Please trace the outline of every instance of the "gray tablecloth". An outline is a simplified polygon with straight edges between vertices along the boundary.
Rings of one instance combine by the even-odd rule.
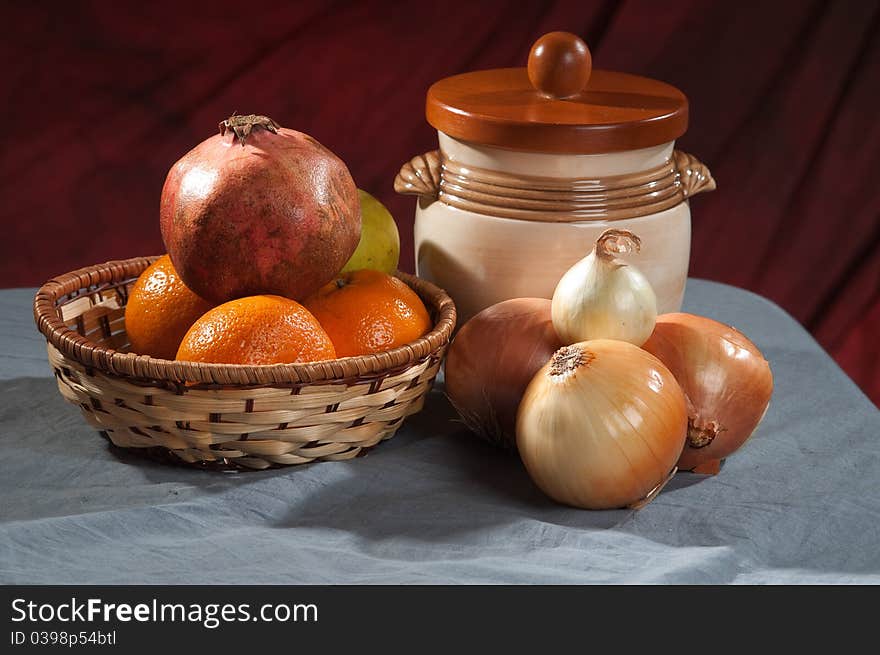
[[[163,465],[113,451],[59,395],[45,359],[44,341],[33,325],[30,308],[33,290],[0,291],[0,583],[880,583],[880,413],[799,325],[775,305],[748,292],[705,281],[690,280],[684,308],[737,326],[753,339],[771,362],[777,387],[769,412],[754,438],[713,477],[682,473],[642,511],[581,511],[552,504],[534,488],[517,459],[497,452],[462,430],[442,394],[435,389],[421,414],[409,418],[396,437],[360,459],[252,473],[220,474]]]

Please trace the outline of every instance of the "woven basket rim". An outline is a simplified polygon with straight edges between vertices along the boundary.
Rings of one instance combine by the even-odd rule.
[[[113,375],[142,380],[154,380],[179,384],[240,385],[250,386],[311,384],[321,382],[336,383],[380,377],[406,368],[425,359],[449,343],[456,323],[456,309],[453,301],[445,291],[424,279],[399,271],[394,274],[415,291],[436,315],[435,323],[429,332],[415,341],[380,353],[307,363],[256,365],[214,364],[169,360],[119,351],[96,343],[67,326],[58,315],[57,304],[60,299],[96,291],[102,286],[110,286],[135,277],[160,256],[155,255],[106,262],[85,267],[51,278],[38,289],[34,301],[34,316],[37,327],[50,344],[66,356],[88,367]]]

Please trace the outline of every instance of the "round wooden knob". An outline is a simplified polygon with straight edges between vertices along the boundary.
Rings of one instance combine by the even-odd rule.
[[[587,86],[592,70],[592,59],[591,54],[585,42],[575,34],[557,31],[546,34],[539,38],[532,47],[529,55],[527,67],[528,76],[534,88],[542,94],[557,98],[567,98],[578,94]]]

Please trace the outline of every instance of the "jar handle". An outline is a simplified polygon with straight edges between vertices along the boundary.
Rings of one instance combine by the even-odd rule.
[[[440,179],[441,159],[439,150],[434,150],[414,157],[402,166],[394,181],[394,190],[401,194],[416,195],[428,202],[433,202],[438,198],[440,187]]]
[[[673,155],[674,164],[679,176],[679,180],[685,199],[702,192],[712,191],[716,189],[716,184],[708,167],[691,154],[678,150],[674,150]]]

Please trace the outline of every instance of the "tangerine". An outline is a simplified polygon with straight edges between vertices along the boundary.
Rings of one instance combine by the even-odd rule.
[[[214,307],[193,323],[182,340],[176,358],[180,360],[209,363],[246,364],[253,365],[283,363],[309,362],[336,358],[336,354],[330,338],[314,316],[304,307],[296,301],[276,295],[258,295],[235,299]]]
[[[376,270],[363,269],[339,274],[333,282],[329,283],[302,303],[316,317],[332,340],[338,357],[363,355],[381,352],[416,340],[431,329],[432,323],[428,312],[418,295],[400,279]]]
[[[166,359],[173,359],[181,341],[189,328],[199,317],[211,308],[212,304],[188,288],[179,276],[167,254],[160,257],[142,272],[131,288],[125,311],[125,323],[131,352]]]

